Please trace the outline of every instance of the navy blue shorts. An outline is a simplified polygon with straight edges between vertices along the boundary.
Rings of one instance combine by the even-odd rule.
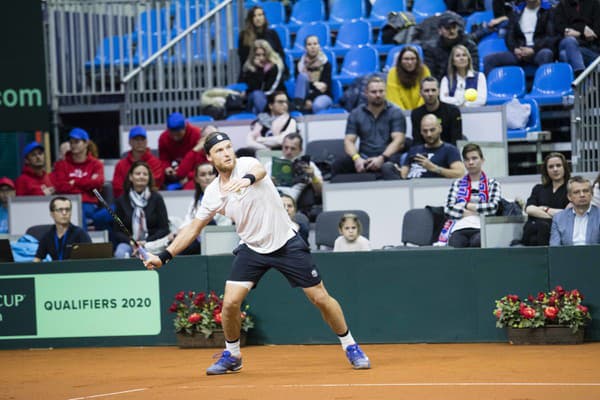
[[[321,278],[318,270],[314,263],[309,249],[305,241],[297,234],[281,248],[271,253],[263,254],[254,251],[244,244],[237,247],[233,252],[235,256],[230,274],[228,280],[241,282],[248,281],[254,282],[256,288],[259,281],[266,272],[271,268],[275,268],[284,275],[292,287],[298,287],[306,288],[314,286],[321,282]]]

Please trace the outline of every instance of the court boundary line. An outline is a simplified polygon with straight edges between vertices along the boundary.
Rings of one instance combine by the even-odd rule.
[[[532,387],[539,386],[576,387],[600,387],[600,382],[583,382],[579,383],[575,382],[424,382],[422,383],[412,382],[406,383],[342,383],[338,384],[334,383],[314,384],[288,384],[274,385],[272,384],[263,386],[259,385],[192,385],[180,386],[180,388],[217,388],[224,389],[247,388],[251,389],[267,387],[271,389],[276,388],[318,388],[341,387],[401,387],[442,387],[455,386],[459,387],[472,386],[532,386]]]
[[[92,395],[80,397],[70,398],[66,400],[80,400],[96,398],[113,396],[115,395],[126,394],[136,392],[144,391],[148,389],[149,388],[139,388],[135,389],[121,391],[108,393]]]

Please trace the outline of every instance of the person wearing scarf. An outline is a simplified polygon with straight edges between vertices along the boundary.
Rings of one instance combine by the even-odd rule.
[[[310,35],[305,38],[305,47],[306,51],[297,64],[298,74],[296,78],[296,83],[294,97],[294,104],[304,112],[310,112],[317,113],[330,107],[332,103],[331,84],[332,69],[326,55],[322,52],[317,35]]]
[[[115,201],[115,212],[132,234],[134,239],[141,245],[149,241],[153,241],[169,235],[169,224],[167,210],[163,198],[155,189],[155,182],[149,165],[142,161],[135,161],[129,170],[123,189],[123,195]],[[114,254],[115,258],[127,258],[134,253],[128,236],[119,229],[118,225],[114,224],[113,230],[114,234],[113,240],[116,246]]]
[[[468,172],[465,176],[453,182],[448,195],[444,211],[448,219],[442,229],[437,245],[447,245],[458,248],[473,247],[480,247],[480,215],[496,215],[501,196],[500,183],[493,178],[488,178],[481,168],[484,161],[481,149],[477,144],[469,143],[462,150],[463,161]]]

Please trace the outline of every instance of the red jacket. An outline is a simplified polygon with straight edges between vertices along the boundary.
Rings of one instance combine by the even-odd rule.
[[[205,152],[203,149],[199,152],[192,150],[188,152],[180,163],[177,172],[178,179],[182,179],[187,176],[189,181],[193,181],[195,173],[195,167],[200,164],[204,163],[208,163],[208,158],[207,160]]]
[[[117,163],[114,170],[114,174],[112,179],[113,195],[115,199],[119,197],[123,194],[123,186],[130,168],[134,161],[130,150],[126,156]],[[157,187],[161,188],[164,181],[164,172],[161,161],[153,155],[148,147],[140,160],[146,162],[150,167]]]
[[[66,155],[64,160],[60,160],[55,163],[52,179],[55,184],[57,194],[81,194],[83,203],[98,203],[97,199],[92,192],[94,188],[100,191],[104,183],[104,168],[102,162],[89,153],[83,163],[74,163],[70,150]],[[73,185],[69,182],[73,180]]]
[[[26,165],[23,169],[22,174],[15,180],[16,192],[16,196],[39,196],[46,195],[43,191],[42,187],[50,188],[55,186],[51,179],[51,175],[42,170],[42,175],[38,175],[32,168]]]
[[[172,139],[167,129],[160,135],[158,144],[159,158],[163,165],[163,168],[167,168],[171,166],[172,161],[176,161],[180,164],[187,152],[192,150],[199,140],[201,136],[201,132],[199,128],[188,123],[186,123],[185,134],[182,140],[178,142]]]

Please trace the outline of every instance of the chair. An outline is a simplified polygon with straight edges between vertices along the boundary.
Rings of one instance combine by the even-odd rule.
[[[493,53],[500,52],[509,51],[503,38],[490,38],[483,40],[478,44],[479,64],[479,70],[484,72],[484,60],[485,56]]]
[[[526,140],[529,132],[538,132],[542,130],[541,121],[538,103],[532,98],[523,98],[518,100],[523,104],[527,103],[531,105],[531,112],[527,124],[525,128],[519,129],[507,129],[507,140]]]
[[[336,107],[331,107],[333,108],[324,109],[317,112],[316,114],[348,114],[348,113],[345,109]]]
[[[332,86],[331,90],[332,94],[332,99],[334,103],[334,104],[338,104],[339,100],[343,94],[343,87],[340,81],[336,79],[332,79]]]
[[[290,52],[294,58],[299,58],[305,51],[304,43],[307,36],[317,36],[320,44],[323,49],[331,46],[331,35],[329,27],[327,24],[321,21],[309,23],[301,26],[296,35],[292,48]]]
[[[464,32],[470,34],[471,32],[471,27],[474,25],[483,23],[489,21],[494,18],[492,11],[480,11],[478,12],[474,12],[466,18],[466,22]]]
[[[419,246],[427,246],[433,244],[434,224],[434,218],[432,213],[426,208],[421,208],[417,209],[411,209],[404,214],[402,226],[402,241],[405,247],[409,244]]]
[[[488,95],[486,105],[492,105],[503,104],[514,97],[523,97],[525,94],[525,74],[522,68],[517,66],[506,66],[492,69],[487,76],[487,87]]]
[[[35,225],[28,228],[25,233],[32,236],[38,240],[38,241],[55,225],[51,224],[45,224],[43,225]]]
[[[377,176],[375,173],[365,172],[363,173],[347,173],[337,174],[333,176],[330,181],[332,183],[341,183],[362,182],[368,182],[377,180]]]
[[[245,113],[240,113],[231,115],[226,118],[226,120],[230,121],[241,120],[254,120],[257,118],[256,114],[247,112],[243,112]]]
[[[365,19],[366,15],[365,2],[362,0],[330,0],[329,5],[330,9],[328,22],[330,27],[333,31],[340,29],[341,25],[345,22],[357,19]]]
[[[314,22],[323,21],[325,20],[325,8],[322,0],[300,0],[293,5],[289,22],[287,26],[291,33],[297,32],[301,26]]]
[[[389,50],[383,70],[384,72],[388,72],[391,68],[395,66],[397,59],[398,55],[402,49],[406,46],[410,46],[414,47],[417,51],[423,63],[424,57],[423,51],[421,46],[417,44],[402,44],[400,45],[396,45]]]
[[[332,250],[335,241],[339,234],[338,226],[341,218],[344,214],[349,213],[356,214],[362,226],[362,235],[369,239],[369,230],[370,220],[369,216],[365,211],[359,210],[344,210],[340,211],[324,211],[317,216],[315,223],[315,242],[317,249],[320,249],[322,245]]]
[[[276,25],[286,24],[285,17],[285,10],[283,4],[279,1],[267,1],[259,4],[259,5],[263,10],[265,14],[267,21],[269,21],[270,27],[274,27]]]
[[[353,48],[345,55],[340,74],[332,76],[333,79],[337,79],[344,85],[350,84],[355,78],[378,71],[379,69],[379,56],[377,50],[370,46],[365,46],[357,48]]]
[[[436,14],[444,12],[447,8],[444,0],[415,0],[413,5],[412,12],[414,15],[417,22],[418,23],[422,22],[425,19]]]
[[[326,161],[332,163],[337,159],[345,156],[344,143],[343,138],[335,139],[313,140],[308,142],[305,150],[305,154],[309,155],[314,162],[321,161]]]
[[[544,64],[538,67],[535,74],[531,91],[525,98],[532,98],[536,100],[539,106],[552,105],[563,105],[563,97],[573,95],[571,84],[574,78],[572,67],[566,63],[558,62],[554,63]]]
[[[369,45],[372,41],[372,35],[371,26],[368,22],[361,20],[351,20],[343,23],[339,29],[335,44],[332,49],[336,56],[344,56],[351,48]]]
[[[188,122],[194,122],[198,123],[205,122],[210,122],[214,121],[213,117],[212,117],[208,115],[195,115],[197,116],[192,116],[187,118]]]
[[[338,67],[337,60],[337,59],[334,53],[331,49],[327,48],[322,48],[323,53],[327,56],[328,60],[331,65],[331,74],[333,75],[337,74]]]
[[[135,30],[140,32],[149,33],[153,33],[164,32],[170,29],[167,17],[167,12],[166,8],[157,9],[151,8],[146,11],[142,11],[138,16],[136,25]]]
[[[97,48],[94,59],[85,63],[86,68],[90,68],[93,66],[98,69],[103,66],[108,69],[111,65],[116,66],[120,65],[128,54],[129,48],[129,36],[113,36],[104,38]]]
[[[286,50],[290,48],[291,46],[290,32],[289,31],[285,26],[281,25],[276,25],[278,26],[272,26],[272,28],[278,35],[280,39],[283,49]],[[281,3],[276,3],[279,4]]]
[[[404,0],[375,0],[372,5],[371,13],[368,19],[372,26],[381,29],[387,20],[387,16],[389,12],[397,11],[406,11],[406,6]]]

